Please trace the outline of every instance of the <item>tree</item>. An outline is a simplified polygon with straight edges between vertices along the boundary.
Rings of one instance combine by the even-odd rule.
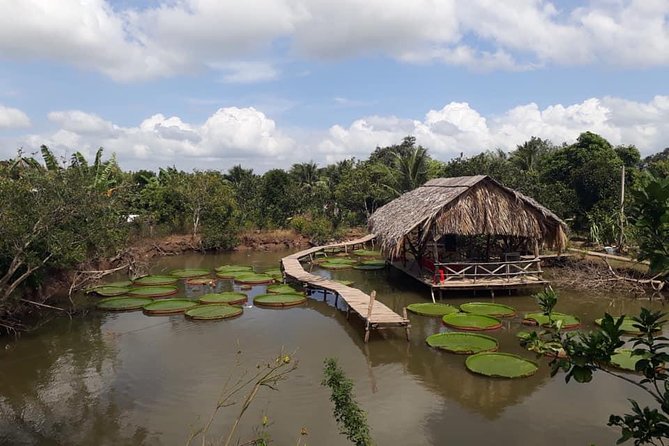
[[[633,190],[633,202],[631,210],[631,218],[636,228],[639,245],[639,259],[644,260],[649,260],[651,272],[664,276],[669,275],[669,177],[661,178],[656,178],[648,174],[640,186]]]
[[[533,136],[530,140],[525,142],[521,145],[517,146],[515,151],[511,152],[509,156],[509,161],[522,171],[532,172],[537,171],[542,159],[550,152],[554,149],[553,145],[548,140],[544,140]]]
[[[260,179],[258,175],[254,174],[253,169],[245,169],[240,165],[235,165],[223,176],[230,184],[233,189],[239,211],[240,221],[244,224],[251,225],[258,217],[258,196]]]
[[[298,185],[288,173],[280,169],[274,169],[265,173],[261,178],[259,190],[259,223],[261,226],[278,227],[284,227],[287,223],[288,219],[297,213],[300,201],[300,195]]]
[[[429,157],[425,148],[421,147],[415,147],[407,152],[401,153],[397,152],[392,154],[392,163],[391,167],[383,166],[387,176],[384,186],[388,188],[395,197],[412,190],[427,182],[428,172],[428,161]]]

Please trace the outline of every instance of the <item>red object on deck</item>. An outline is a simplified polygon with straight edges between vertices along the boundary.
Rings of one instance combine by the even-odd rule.
[[[440,283],[443,283],[445,281],[445,277],[444,270],[440,268],[439,271],[440,279]]]

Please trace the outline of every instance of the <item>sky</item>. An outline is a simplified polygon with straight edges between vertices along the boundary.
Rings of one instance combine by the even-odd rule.
[[[100,145],[127,170],[173,165],[182,169],[226,169],[238,163],[260,172],[310,160],[322,165],[351,157],[365,159],[375,147],[399,143],[405,135],[413,135],[436,159],[444,160],[500,148],[508,152],[534,135],[558,144],[573,142],[584,130],[599,133],[613,144],[635,144],[644,156],[669,147],[669,0],[593,0],[589,1],[499,0],[0,0],[0,159],[13,158],[19,149],[32,154],[44,143],[65,160],[76,150],[91,158]]]

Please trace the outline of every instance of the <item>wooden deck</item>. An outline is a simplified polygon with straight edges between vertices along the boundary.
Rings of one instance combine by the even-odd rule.
[[[312,258],[316,253],[326,250],[338,249],[347,252],[354,249],[358,246],[363,246],[374,239],[375,235],[370,235],[346,242],[315,247],[295,253],[283,258],[281,262],[284,274],[287,279],[298,281],[311,287],[335,293],[347,303],[349,310],[365,320],[365,334],[364,341],[368,342],[371,329],[405,328],[408,341],[410,325],[405,308],[402,316],[396,313],[382,303],[375,300],[375,291],[368,295],[358,289],[346,286],[340,283],[310,273],[304,270],[300,261],[306,258]]]
[[[528,287],[538,287],[549,283],[539,276],[529,275],[522,275],[503,277],[492,277],[488,278],[484,277],[473,278],[465,277],[435,283],[429,275],[421,274],[416,264],[411,262],[405,266],[401,261],[391,262],[392,266],[417,280],[431,289],[432,300],[435,301],[434,291],[438,290],[441,296],[441,291],[489,290],[492,294],[494,290],[505,289],[516,289]]]

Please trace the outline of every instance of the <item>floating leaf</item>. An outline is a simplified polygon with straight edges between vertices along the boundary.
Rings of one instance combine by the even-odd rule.
[[[480,334],[472,333],[450,332],[446,333],[440,333],[429,336],[426,340],[427,344],[432,347],[441,349],[458,354],[472,354],[487,351],[495,351],[498,347],[498,341],[492,337]]]
[[[426,303],[414,303],[407,306],[407,310],[413,313],[418,314],[423,316],[440,317],[449,314],[458,312],[457,308],[449,304],[425,302]]]
[[[185,313],[185,317],[196,320],[217,320],[235,317],[240,315],[244,312],[242,308],[225,304],[212,304],[208,305],[202,305],[189,309]]]
[[[538,364],[530,360],[513,354],[494,352],[483,352],[468,357],[465,362],[467,369],[474,373],[490,377],[509,378],[519,378],[531,376],[538,370]]]

